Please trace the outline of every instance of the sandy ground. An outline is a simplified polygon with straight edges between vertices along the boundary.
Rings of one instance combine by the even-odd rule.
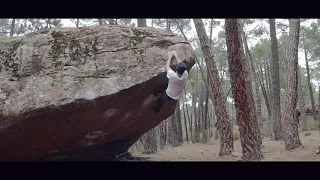
[[[234,141],[234,148],[235,152],[231,156],[223,157],[218,157],[219,147],[219,142],[214,140],[208,144],[203,144],[195,143],[197,144],[188,143],[181,145],[183,146],[172,148],[168,147],[161,151],[156,154],[144,155],[141,156],[148,157],[152,157],[148,160],[155,161],[237,161],[241,159],[242,153],[241,147],[240,140]],[[320,144],[320,136],[319,131],[307,131],[311,133],[310,137],[304,135],[308,132],[300,132],[300,138],[302,143],[304,147],[296,149],[292,151],[286,151],[284,145],[284,141],[276,141],[266,138],[262,141],[265,147],[262,150],[264,157],[263,161],[320,161],[320,154],[316,154],[317,149]]]

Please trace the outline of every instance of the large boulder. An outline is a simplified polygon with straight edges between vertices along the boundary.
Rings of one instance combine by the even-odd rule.
[[[145,133],[172,114],[176,105],[176,101],[167,102],[158,114],[152,112],[156,99],[153,93],[166,88],[168,81],[164,69],[168,51],[175,50],[185,61],[189,71],[194,64],[195,55],[190,44],[182,38],[170,32],[153,28],[136,28],[120,26],[100,26],[102,27],[66,28],[46,30],[21,37],[0,37],[0,160],[110,160],[123,153]]]

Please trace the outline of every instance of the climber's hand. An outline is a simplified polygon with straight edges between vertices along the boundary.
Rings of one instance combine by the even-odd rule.
[[[178,56],[176,51],[172,51],[173,56],[174,56],[177,61],[177,63],[180,63],[181,61],[179,57],[180,56]]]

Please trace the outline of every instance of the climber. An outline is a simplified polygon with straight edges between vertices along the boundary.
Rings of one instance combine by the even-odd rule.
[[[168,52],[168,59],[166,63],[167,79],[168,77],[169,81],[168,86],[166,90],[161,92],[160,96],[157,101],[155,109],[156,112],[159,112],[163,104],[166,100],[179,100],[181,96],[182,91],[184,88],[185,84],[188,79],[188,73],[186,69],[186,63],[182,62],[178,56],[176,51],[171,51],[173,52]],[[170,67],[171,61],[173,57],[174,56],[177,62],[176,71],[173,71]]]

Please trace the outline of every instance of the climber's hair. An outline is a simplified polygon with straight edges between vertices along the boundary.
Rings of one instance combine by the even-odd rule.
[[[186,69],[186,64],[183,62],[181,62],[177,64],[176,68],[176,72],[181,75],[183,74]]]

